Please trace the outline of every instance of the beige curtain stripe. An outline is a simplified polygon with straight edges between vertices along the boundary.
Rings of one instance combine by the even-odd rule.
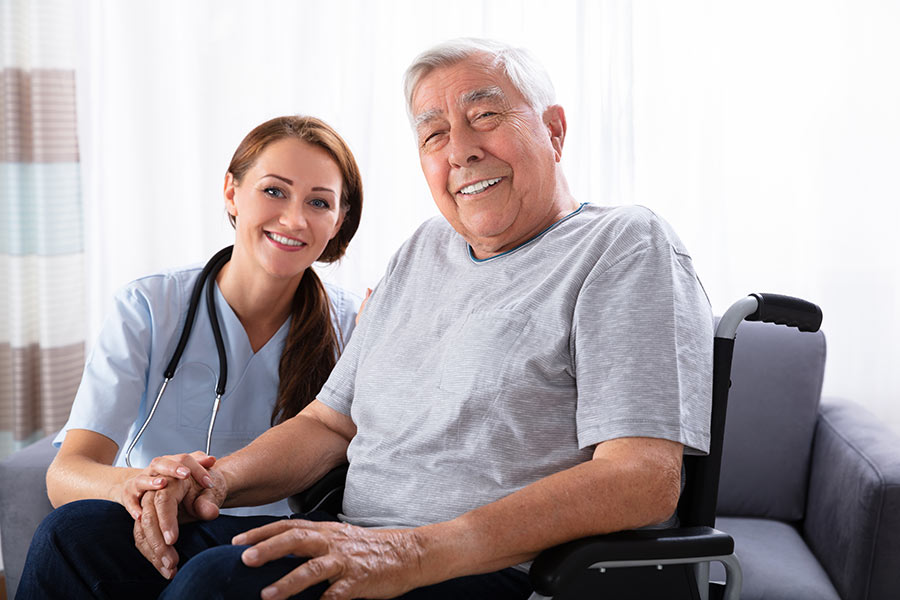
[[[57,69],[37,69],[3,68],[0,75],[0,162],[77,162],[79,158],[77,136],[75,75],[73,70]]]
[[[5,343],[0,345],[0,364],[2,368],[0,379],[0,395],[5,401],[0,403],[0,429],[12,431],[15,440],[25,440],[37,430],[42,430],[46,435],[60,429],[67,419],[84,368],[84,344],[80,343],[56,348],[41,348],[36,344],[23,348],[17,348]]]

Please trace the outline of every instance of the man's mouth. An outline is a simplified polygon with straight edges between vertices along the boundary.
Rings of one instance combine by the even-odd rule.
[[[470,195],[477,194],[498,183],[502,180],[502,176],[498,178],[486,179],[469,185],[459,190],[459,194]]]
[[[272,232],[266,231],[265,234],[268,238],[280,244],[288,246],[297,247],[306,246],[305,242],[295,239],[286,237],[282,235]]]

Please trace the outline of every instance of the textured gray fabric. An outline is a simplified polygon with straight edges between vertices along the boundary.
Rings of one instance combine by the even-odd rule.
[[[900,596],[900,437],[860,406],[851,403],[830,401],[821,407],[821,416],[817,430],[810,482],[808,507],[803,529],[809,544],[835,583],[844,600],[897,600]]]
[[[730,534],[735,540],[735,552],[741,564],[744,579],[740,600],[842,600],[830,580],[795,528],[787,524],[764,519],[731,517],[719,517],[715,527]],[[711,580],[725,580],[724,570],[717,562],[711,565]]]
[[[45,480],[46,470],[58,450],[52,446],[53,434],[14,454],[0,464],[0,534],[2,534],[2,551],[8,598],[14,598],[30,542],[36,528],[52,508],[47,496]]]
[[[701,452],[707,447],[711,389],[712,319],[707,300],[681,243],[663,221],[642,207],[600,207],[587,204],[524,245],[483,262],[471,259],[466,242],[441,217],[428,221],[396,254],[362,314],[359,326],[318,399],[352,418],[359,429],[347,452],[350,464],[342,509],[349,522],[367,526],[414,526],[446,520],[505,496],[537,480],[591,459],[593,444],[618,437],[643,436],[675,440]]]
[[[718,514],[726,515],[767,517],[788,522],[800,521],[804,514],[810,459],[824,372],[825,340],[823,333],[810,334],[786,327],[763,323],[746,322],[741,324],[736,337],[731,391],[729,397],[718,509]]]

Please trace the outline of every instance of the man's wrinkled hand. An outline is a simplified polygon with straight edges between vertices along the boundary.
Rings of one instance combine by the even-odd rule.
[[[313,522],[301,520],[284,520],[251,530],[237,536],[231,541],[235,544],[253,544],[241,556],[246,566],[259,566],[290,554],[310,559],[263,590],[262,597],[266,600],[286,598],[320,582],[329,581],[331,585],[321,598],[325,600],[341,600],[355,598],[392,598],[429,582],[422,568],[424,549],[415,529],[389,530],[372,530],[334,522]]]
[[[167,579],[173,576],[178,563],[178,554],[174,548],[179,532],[179,523],[197,520],[212,520],[218,516],[219,508],[225,499],[224,480],[216,471],[209,471],[216,485],[211,488],[199,485],[193,478],[181,479],[167,478],[167,483],[162,489],[145,492],[141,498],[140,519],[135,521],[134,530],[135,545],[144,557]]]

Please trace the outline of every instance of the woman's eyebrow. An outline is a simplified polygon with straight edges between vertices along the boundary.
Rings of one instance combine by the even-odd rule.
[[[311,188],[312,191],[327,192],[329,192],[335,195],[336,195],[336,192],[330,188],[318,186]]]
[[[282,176],[272,173],[267,174],[263,175],[263,178],[268,177],[272,177],[276,178],[285,182],[289,185],[293,185],[293,181],[292,180]]]

